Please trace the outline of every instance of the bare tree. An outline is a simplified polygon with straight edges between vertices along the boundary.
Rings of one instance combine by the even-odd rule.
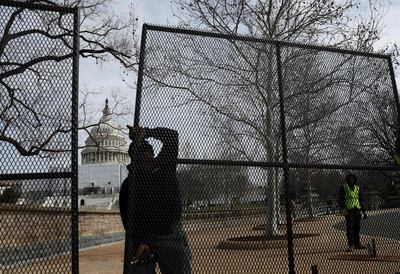
[[[250,186],[248,179],[247,168],[240,166],[222,166],[219,178],[218,179],[218,192],[222,194],[224,203],[229,203],[232,207],[234,198],[241,198],[249,190]],[[211,122],[211,125],[216,125],[221,123],[220,118],[225,119],[225,127],[217,127],[213,129],[218,135],[219,141],[217,144],[217,149],[219,150],[219,154],[218,158],[222,160],[240,160],[242,156],[233,145],[235,144],[242,143],[241,139],[244,137],[240,134],[237,134],[237,132],[234,128],[234,121],[226,117],[221,117],[215,112],[210,113],[211,118],[217,119],[217,123]]]
[[[70,151],[70,146],[65,143],[71,132],[70,113],[71,107],[70,94],[66,94],[64,89],[68,87],[72,74],[73,42],[73,19],[71,15],[65,13],[47,12],[12,7],[3,9],[1,26],[2,32],[0,39],[0,141],[10,144],[23,156],[34,156],[47,157],[49,153]],[[136,41],[133,31],[137,23],[132,12],[126,21],[111,13],[112,0],[86,0],[68,1],[28,0],[29,3],[39,3],[51,6],[80,7],[80,43],[79,56],[83,58],[92,58],[99,62],[110,60],[116,60],[125,68],[132,68],[137,64],[136,57]],[[88,132],[94,125],[87,115],[87,105],[89,96],[92,92],[83,91],[83,98],[80,103],[81,114],[80,121],[80,130]],[[120,115],[124,113],[116,111],[112,113]],[[115,100],[116,107],[121,101]],[[57,103],[55,98],[60,98]]]
[[[309,54],[300,54],[295,58],[289,58],[289,63],[284,65],[286,73],[290,75],[285,77],[284,84],[287,95],[285,99],[289,160],[306,164],[345,164],[349,165],[372,164],[384,164],[376,160],[377,150],[386,149],[379,144],[378,139],[372,132],[392,132],[394,127],[387,125],[396,121],[395,116],[390,117],[386,116],[386,122],[382,121],[373,123],[371,117],[378,115],[382,112],[381,106],[375,103],[378,99],[381,103],[392,105],[392,108],[385,108],[395,111],[393,92],[388,80],[389,76],[386,60],[347,55],[341,55],[327,52],[309,51]],[[311,198],[311,183],[310,179],[315,170],[304,170],[303,182],[308,190],[308,207],[309,216],[313,217],[313,210]]]
[[[202,41],[193,37],[180,37],[178,42],[171,40],[164,49],[158,48],[157,54],[164,55],[164,64],[149,62],[145,73],[150,79],[148,86],[157,86],[161,89],[179,89],[182,95],[175,95],[175,107],[191,105],[201,105],[209,111],[204,112],[211,127],[227,132],[230,147],[240,154],[240,159],[279,162],[282,156],[281,152],[275,48],[268,44],[227,41]],[[180,12],[176,14],[186,25],[200,27],[227,34],[248,34],[260,37],[290,41],[324,44],[367,51],[373,50],[374,43],[379,40],[382,27],[381,20],[384,13],[385,6],[379,2],[369,1],[366,16],[352,15],[361,9],[360,1],[346,0],[340,2],[316,0],[301,1],[297,0],[276,2],[271,0],[262,1],[224,0],[175,0]],[[309,75],[300,91],[295,89],[300,84],[295,82],[285,93],[288,109],[297,107],[297,117],[288,124],[288,134],[302,141],[301,146],[293,147],[299,158],[308,154],[309,162],[319,161],[332,156],[323,149],[330,142],[320,139],[321,124],[337,120],[339,110],[355,100],[361,90],[349,88],[352,95],[348,101],[332,100],[332,95],[323,99],[331,90],[340,85],[343,79],[349,87],[354,80],[343,74],[351,72],[351,58],[338,58],[327,73],[320,75],[323,57],[299,51],[287,51],[282,54],[284,70],[298,79],[307,78],[307,71],[302,72],[292,65],[303,65],[299,61],[308,59],[309,65],[305,69],[318,68],[314,75]],[[265,232],[269,235],[276,235],[277,225],[281,174],[277,168],[269,168],[265,179],[267,199],[267,217],[270,222]],[[229,133],[227,119],[231,120],[234,125],[235,134]],[[150,61],[156,54],[149,51],[146,58]],[[338,125],[337,121],[332,127],[324,129],[332,131],[333,127]],[[308,99],[306,105],[302,104],[302,99]],[[313,106],[319,99],[320,107]],[[288,74],[285,80],[293,80]]]
[[[175,0],[178,11],[175,15],[188,25],[204,27],[222,33],[238,34],[239,33],[280,40],[302,42],[304,41],[356,49],[372,50],[374,43],[380,38],[382,27],[382,19],[388,2],[369,0],[366,7],[363,1],[355,0],[330,1],[322,0],[292,0],[284,1],[262,0],[251,1],[237,0]]]
[[[186,165],[180,167],[178,171],[181,192],[183,199],[187,205],[199,203],[207,203],[214,199],[222,202],[225,206],[228,204],[232,205],[231,201],[235,198],[242,198],[242,197],[250,187],[246,168],[242,167],[212,166],[198,166]],[[192,145],[189,143],[185,143],[182,149],[184,158],[195,158],[195,154]],[[218,153],[222,159],[228,158],[232,157],[236,152],[226,147],[220,149]],[[223,138],[221,141],[225,141]]]

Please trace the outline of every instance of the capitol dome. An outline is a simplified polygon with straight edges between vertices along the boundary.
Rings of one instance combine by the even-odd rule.
[[[82,165],[91,164],[120,163],[126,164],[130,161],[128,154],[128,145],[123,133],[119,124],[112,119],[112,114],[108,105],[108,99],[106,99],[103,111],[103,115],[97,125],[92,128],[88,137],[85,141],[85,148],[81,151],[82,161]]]

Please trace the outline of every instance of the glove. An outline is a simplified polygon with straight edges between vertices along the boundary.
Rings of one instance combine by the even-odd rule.
[[[153,253],[151,251],[148,245],[144,244],[141,244],[139,247],[136,255],[131,262],[131,264],[140,265],[146,265],[155,262],[155,257]]]

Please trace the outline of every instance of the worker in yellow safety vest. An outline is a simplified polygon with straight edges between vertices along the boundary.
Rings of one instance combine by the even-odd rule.
[[[395,159],[397,164],[400,165],[400,154],[396,154],[395,156],[394,154],[394,159]]]
[[[339,205],[344,216],[346,221],[346,234],[348,243],[348,247],[347,251],[351,252],[355,249],[366,249],[361,243],[360,238],[361,218],[367,218],[367,217],[363,203],[363,197],[362,192],[360,187],[357,183],[358,179],[356,175],[352,174],[348,174],[346,177],[346,183],[342,185],[339,189]]]
[[[396,153],[394,157],[397,164],[398,165],[400,165],[400,153],[397,154]]]
[[[397,130],[397,136],[395,141],[394,152],[394,159],[396,164],[400,166],[400,128],[398,125]],[[397,122],[400,123],[400,120]],[[399,120],[400,119],[400,117],[399,115]],[[400,115],[400,112],[399,114]]]
[[[398,136],[395,142],[395,146],[394,157],[395,163],[398,165],[400,165],[400,130],[399,128],[398,135]]]

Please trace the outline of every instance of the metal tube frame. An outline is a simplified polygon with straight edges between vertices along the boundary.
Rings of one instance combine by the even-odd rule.
[[[281,129],[282,149],[283,174],[284,184],[285,201],[286,217],[287,240],[288,254],[288,264],[289,274],[295,274],[294,250],[293,227],[290,191],[289,178],[289,171],[287,151],[287,145],[286,124],[284,102],[283,78],[282,71],[281,45],[280,42],[276,42],[276,50],[277,66],[278,82],[279,98],[280,120]]]
[[[289,47],[303,48],[305,49],[334,52],[339,53],[346,54],[350,54],[359,56],[363,56],[375,58],[387,58],[391,55],[376,53],[371,53],[353,50],[325,46],[304,44],[284,41],[273,40],[251,36],[226,34],[219,33],[207,31],[202,31],[194,29],[186,28],[177,28],[168,26],[152,25],[144,24],[145,28],[149,30],[172,33],[178,33],[192,35],[210,37],[220,38],[224,39],[240,41],[245,41],[263,43],[274,45],[274,44],[278,43],[282,46]]]
[[[374,53],[370,53],[322,46],[310,45],[280,41],[276,41],[246,36],[240,36],[203,31],[145,24],[143,26],[139,67],[136,98],[134,126],[139,126],[140,120],[140,107],[141,101],[144,70],[145,54],[145,45],[148,30],[172,33],[176,33],[233,40],[254,42],[270,44],[276,46],[278,79],[280,116],[280,120],[282,144],[282,162],[241,161],[218,160],[204,159],[178,159],[178,164],[195,165],[210,165],[233,166],[266,167],[275,167],[282,168],[284,173],[285,206],[286,210],[287,234],[288,262],[288,266],[289,274],[295,274],[294,240],[293,237],[293,226],[291,214],[291,209],[289,175],[290,169],[300,168],[317,169],[365,170],[400,171],[400,167],[396,166],[349,165],[325,164],[314,164],[292,163],[288,161],[287,150],[285,115],[281,52],[281,47],[293,47],[319,51],[324,51],[333,52],[341,54],[348,54],[388,60],[389,66],[389,70],[394,94],[394,98],[397,109],[399,122],[400,120],[400,105],[392,62],[389,55]]]
[[[139,126],[140,119],[141,101],[142,94],[143,78],[144,71],[145,53],[145,48],[146,44],[147,34],[148,25],[144,24],[142,28],[141,43],[140,48],[139,63],[138,76],[136,94],[135,110],[134,117],[134,126]]]
[[[48,11],[62,13],[75,13],[76,8],[59,6],[55,4],[54,5],[37,3],[26,2],[22,2],[9,0],[0,0],[0,5],[3,6],[15,7],[18,8],[35,10]]]
[[[52,172],[0,174],[0,180],[21,180],[44,179],[58,179],[67,178],[71,179],[71,272],[74,274],[79,274],[79,243],[78,220],[78,105],[79,83],[79,36],[80,32],[79,28],[80,24],[79,13],[79,8],[75,7],[64,7],[56,5],[31,3],[6,0],[0,0],[0,6],[12,7],[24,9],[45,11],[52,12],[56,12],[62,14],[73,14],[73,41],[72,64],[72,83],[71,88],[72,92],[71,97],[71,172]]]
[[[142,90],[144,69],[146,39],[147,30],[145,26],[147,25],[143,25],[142,32],[140,50],[138,75],[136,95],[135,109],[133,125],[136,127],[139,125],[141,105]],[[132,231],[130,227],[135,223],[131,214],[127,214],[126,221],[125,245],[124,252],[123,272],[126,273],[130,271],[128,266],[133,257],[135,256],[136,252],[134,245],[134,241]],[[129,183],[128,186],[128,196],[132,197],[134,193],[134,185]],[[133,208],[133,203],[132,199],[128,199],[127,204],[127,208]],[[129,171],[128,179],[131,175],[131,171]]]
[[[80,14],[79,8],[74,8],[74,20],[73,57],[73,67],[72,74],[73,72],[72,85],[72,127],[71,142],[72,149],[71,158],[72,166],[71,189],[71,211],[72,209],[71,231],[72,245],[71,243],[72,261],[72,274],[79,274],[79,227],[78,204],[78,126],[79,128],[78,119],[79,87],[79,64],[80,42],[79,44],[80,36]]]

